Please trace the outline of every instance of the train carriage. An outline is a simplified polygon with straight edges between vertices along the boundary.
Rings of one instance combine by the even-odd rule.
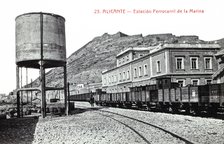
[[[199,113],[204,111],[215,114],[220,108],[224,108],[224,83],[220,84],[199,85],[197,86],[189,85],[185,87],[179,87],[177,83],[173,83],[168,81],[163,80],[153,85],[146,85],[142,86],[130,87],[130,92],[125,92],[111,93],[101,92],[91,93],[94,95],[95,101],[98,104],[110,106],[129,107],[134,106],[140,108],[146,107],[149,109],[157,109],[176,112],[184,110],[189,113],[190,112]],[[83,102],[86,98],[86,102],[90,98],[90,94],[81,94],[71,96],[71,100],[75,99]]]

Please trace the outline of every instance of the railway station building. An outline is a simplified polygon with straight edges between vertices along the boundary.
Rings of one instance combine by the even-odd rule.
[[[116,57],[117,61],[116,67],[102,72],[102,89],[108,93],[119,93],[130,92],[130,87],[142,86],[156,84],[156,80],[159,78],[167,78],[171,80],[171,82],[176,82],[183,87],[189,85],[202,85],[210,83],[213,83],[212,79],[214,74],[220,67],[215,55],[220,49],[220,45],[213,43],[161,43],[154,46],[144,47],[134,47],[128,48],[120,52]]]
[[[221,50],[215,54],[215,56],[219,64],[218,70],[212,75],[213,79],[215,83],[224,83],[224,49]]]

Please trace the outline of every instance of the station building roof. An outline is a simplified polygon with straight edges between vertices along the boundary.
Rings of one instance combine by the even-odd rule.
[[[147,51],[148,49],[149,53],[151,53],[161,49],[170,48],[212,48],[219,49],[222,47],[218,44],[199,44],[201,43],[197,44],[187,43],[169,44],[170,43],[166,44],[167,43],[163,44],[161,43],[155,46],[143,47],[131,47],[124,50],[119,53],[118,53],[116,57],[119,57],[126,53],[130,51]],[[224,50],[223,53],[224,55]]]

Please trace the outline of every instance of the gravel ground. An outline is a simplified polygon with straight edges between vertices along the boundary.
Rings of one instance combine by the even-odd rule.
[[[187,139],[195,143],[212,144],[224,144],[224,121],[216,119],[208,118],[195,117],[182,115],[178,115],[162,113],[147,112],[143,111],[129,110],[122,109],[122,110],[114,108],[110,108],[106,111],[116,112],[120,114],[136,118],[140,120],[142,120],[146,122],[152,123],[157,126],[159,126],[174,133]]]
[[[127,125],[127,127],[135,132],[135,136],[136,134],[144,140],[143,144],[144,143],[155,143],[159,144],[163,143],[170,144],[179,143],[177,144],[185,143],[179,139],[175,138],[171,135],[166,133],[167,132],[162,131],[159,129],[142,123],[135,120],[132,120],[128,118],[125,118],[125,117],[108,113],[107,114],[104,112],[99,112],[101,113],[105,116],[109,116],[112,120],[113,119],[118,122],[124,124],[122,125]],[[131,141],[128,143],[132,143]]]
[[[135,118],[161,127],[187,139],[195,143],[212,144],[224,144],[224,120],[221,120],[209,118],[204,118],[189,116],[150,112],[133,110],[114,108],[104,108],[96,106],[92,109],[90,109],[90,104],[83,102],[75,102],[76,108],[73,115],[60,117],[56,116],[52,117],[49,116],[44,119],[43,118],[35,119],[24,119],[2,120],[0,122],[0,143],[6,144],[11,143],[55,144],[119,144],[156,143],[154,144],[163,143],[165,144],[170,143],[183,143],[181,140],[173,138],[172,136],[152,127],[140,123],[136,121],[130,120],[105,112],[101,112],[100,109],[107,111],[113,112]],[[89,107],[88,109],[84,109],[83,107]],[[145,141],[142,137],[143,137],[149,141]]]
[[[116,144],[121,143],[129,143],[130,141],[134,143],[143,143],[142,139],[137,136],[132,136],[134,135],[132,131],[128,129],[124,126],[118,123],[114,122],[114,120],[107,118],[102,119],[102,116],[92,111],[86,111],[82,113],[66,117],[61,117],[44,119],[40,119],[38,124],[36,128],[35,135],[33,143],[38,144],[47,143],[45,144],[53,143],[55,144],[60,143],[64,143],[68,144],[73,143],[77,144],[92,143],[98,144],[99,143],[105,144],[106,143]]]
[[[45,119],[40,119],[37,125],[34,137],[33,144],[46,143],[88,143],[101,144],[110,143],[114,144],[121,143],[146,143],[143,139],[132,130],[124,125],[112,119],[113,118],[117,119],[121,122],[123,122],[130,126],[137,131],[142,135],[149,140],[150,143],[180,143],[180,141],[174,139],[169,135],[163,132],[159,132],[153,128],[150,128],[136,122],[129,121],[125,121],[125,119],[116,117],[114,116],[111,118],[100,115],[106,113],[101,112],[96,109],[95,111],[76,109],[76,114],[66,117],[49,117]],[[208,118],[204,118],[180,115],[167,114],[124,109],[114,108],[101,108],[104,110],[118,113],[124,115],[136,118],[143,121],[151,123],[166,129],[195,143],[205,143],[209,144],[211,143],[224,144],[224,121],[215,119]],[[75,102],[76,108],[90,107],[89,103],[79,102]]]
[[[34,136],[35,128],[38,121],[38,119],[36,118],[30,117],[28,118],[10,119],[0,120],[0,144],[28,144],[32,143]]]

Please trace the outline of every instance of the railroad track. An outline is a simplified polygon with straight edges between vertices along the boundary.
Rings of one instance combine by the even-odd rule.
[[[109,118],[114,120],[123,125],[126,127],[128,127],[130,129],[140,137],[148,144],[150,144],[150,142],[146,139],[148,138],[146,138],[135,129],[127,124],[126,124],[123,122],[114,118],[111,116],[110,116],[103,114],[99,114],[101,115]]]
[[[152,127],[160,130],[164,132],[173,136],[173,137],[178,139],[186,143],[187,144],[194,144],[194,142],[192,142],[189,140],[187,140],[187,139],[180,136],[161,127],[155,125],[151,123],[146,122],[138,119],[127,116],[120,114],[108,111],[102,110],[98,110],[105,113],[109,113],[115,115],[128,119],[132,120],[147,126],[151,126]],[[117,119],[112,116],[103,114],[100,115],[102,115],[110,118],[124,125],[129,128],[142,138],[146,143],[150,144],[150,142],[141,134],[136,130],[127,124]]]
[[[93,111],[105,117],[107,117],[123,125],[128,128],[140,137],[145,143],[149,144],[151,143],[148,139],[147,137],[142,134],[141,133],[139,129],[134,128],[133,124],[129,124],[132,123],[136,123],[139,125],[143,125],[140,127],[150,126],[152,128],[153,126],[153,128],[163,132],[163,133],[168,134],[177,139],[183,142],[184,143],[188,144],[192,144],[196,143],[189,140],[188,139],[178,135],[161,127],[155,125],[151,123],[147,122],[131,117],[124,115],[109,111],[100,109],[97,109],[97,111]],[[90,110],[96,110],[95,108],[91,108]],[[128,123],[126,122],[131,121],[133,122]],[[89,107],[85,107],[81,106],[84,108],[88,108]]]

